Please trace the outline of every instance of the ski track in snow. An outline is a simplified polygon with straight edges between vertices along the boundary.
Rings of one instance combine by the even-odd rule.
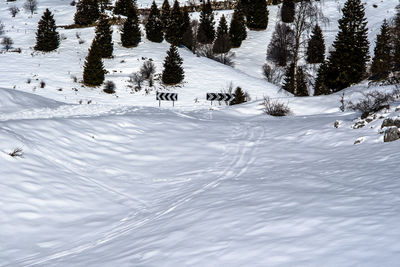
[[[233,179],[241,176],[247,169],[255,159],[254,150],[259,142],[265,135],[265,127],[261,126],[253,125],[247,123],[240,126],[236,126],[234,133],[237,133],[227,140],[226,144],[227,148],[221,161],[216,164],[215,168],[210,169],[208,175],[213,175],[215,169],[219,169],[220,166],[225,166],[222,172],[214,179],[194,191],[183,197],[178,199],[166,208],[145,217],[137,221],[134,220],[138,213],[143,213],[143,210],[133,213],[132,212],[127,216],[121,219],[113,226],[111,231],[102,234],[103,237],[67,250],[60,251],[44,257],[40,256],[35,256],[17,260],[11,265],[5,265],[10,266],[17,264],[19,266],[37,266],[67,257],[76,255],[110,242],[140,228],[148,223],[159,219],[172,212],[179,207],[187,204],[197,196],[218,186],[226,180]],[[96,181],[90,178],[78,174],[74,172],[79,178],[88,180],[92,183],[101,188],[134,201],[136,200]],[[244,144],[235,142],[239,140],[246,140]],[[244,129],[246,134],[241,134]],[[206,171],[201,175],[207,175]],[[226,164],[227,160],[230,163]],[[230,144],[236,144],[233,146]]]

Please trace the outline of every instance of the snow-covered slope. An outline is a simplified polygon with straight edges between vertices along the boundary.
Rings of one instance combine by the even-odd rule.
[[[397,178],[400,142],[383,143],[380,126],[384,118],[400,116],[399,102],[388,111],[382,111],[376,119],[360,129],[352,129],[357,113],[339,111],[340,94],[315,97],[295,98],[280,92],[277,87],[263,80],[260,69],[265,60],[265,53],[277,13],[277,7],[270,7],[270,23],[267,31],[249,33],[249,38],[236,53],[236,66],[232,68],[198,57],[183,49],[179,50],[184,59],[185,83],[180,87],[167,89],[179,93],[179,100],[175,108],[165,102],[160,109],[154,95],[157,89],[166,90],[158,82],[150,94],[132,92],[127,86],[130,73],[138,70],[146,58],[152,58],[160,71],[168,44],[154,44],[145,40],[135,49],[125,49],[120,46],[118,28],[114,27],[115,57],[104,62],[110,73],[106,77],[117,84],[117,96],[103,94],[100,88],[85,88],[70,76],[81,78],[83,62],[93,35],[93,28],[68,30],[60,29],[63,39],[57,52],[47,54],[33,53],[34,34],[39,16],[47,6],[54,12],[58,24],[71,24],[75,8],[66,1],[41,0],[38,12],[31,17],[23,12],[12,18],[6,9],[13,4],[22,6],[22,0],[12,3],[0,2],[0,17],[6,28],[5,35],[12,37],[22,53],[0,53],[0,266],[270,266],[397,266],[400,261],[399,231],[400,211],[400,182]],[[210,104],[205,101],[205,92],[225,90],[230,82],[249,91],[254,101],[243,105],[209,109]],[[368,0],[367,13],[370,23],[372,44],[381,21],[392,16],[397,1],[381,0],[375,9]],[[294,114],[283,118],[274,118],[262,114],[261,98],[266,95],[288,103]],[[324,29],[328,44],[332,43],[336,30],[336,21],[340,16],[337,7],[345,2],[324,0],[322,6],[333,22]],[[346,99],[356,100],[365,90],[374,90],[363,83],[345,90]],[[24,158],[8,156],[16,148],[22,148]],[[77,33],[85,40],[85,44],[78,44]],[[138,0],[140,5],[148,5],[150,1]],[[38,86],[41,80],[46,82],[45,89]],[[335,121],[339,121],[339,128],[333,127]],[[378,90],[391,90],[389,86]]]

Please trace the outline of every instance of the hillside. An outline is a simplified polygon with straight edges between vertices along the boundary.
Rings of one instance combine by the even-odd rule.
[[[160,74],[169,43],[155,44],[143,38],[138,47],[128,49],[121,46],[118,26],[113,26],[114,58],[103,60],[108,73],[105,79],[115,82],[117,89],[114,95],[105,94],[102,89],[83,86],[81,82],[84,60],[94,34],[94,28],[58,29],[62,37],[61,46],[54,52],[45,54],[33,51],[37,23],[46,7],[53,11],[58,25],[72,25],[75,8],[69,5],[69,0],[39,0],[38,11],[32,16],[22,11],[12,18],[8,10],[10,5],[23,6],[23,1],[9,2],[2,0],[0,4],[0,18],[5,27],[5,34],[14,40],[13,48],[22,48],[22,53],[6,52],[0,54],[0,266],[382,266],[397,266],[400,260],[399,231],[400,182],[398,178],[400,141],[384,143],[382,124],[385,119],[400,117],[400,101],[364,120],[365,127],[354,127],[360,120],[361,113],[349,110],[340,112],[341,92],[326,96],[294,97],[264,79],[261,70],[278,14],[278,7],[270,7],[269,25],[266,31],[250,31],[241,48],[235,49],[234,68],[203,57],[198,57],[186,48],[179,48],[185,72],[184,84],[174,87],[166,87],[156,80],[154,89],[145,83],[143,91],[134,92],[128,87],[130,74],[139,70],[144,61],[151,58]],[[393,17],[397,0],[383,0],[366,4],[371,52],[382,20]],[[244,88],[252,98],[250,102],[229,107],[206,101],[204,94],[228,89],[230,83]],[[321,0],[322,9],[331,22],[322,28],[329,48],[337,32],[337,23],[344,0]],[[263,113],[262,100],[264,96],[287,103],[293,113],[285,117],[272,117]],[[376,90],[383,92],[392,90],[393,86],[369,86],[366,81],[344,90],[346,100],[358,101],[365,92]],[[180,95],[177,103],[163,102],[160,109],[154,95],[159,90],[176,92]],[[22,157],[12,157],[8,154],[18,147],[22,150]],[[148,7],[151,1],[138,0],[138,7]],[[217,19],[223,14],[230,17],[232,10],[216,12]],[[40,81],[45,81],[45,88],[40,88]]]

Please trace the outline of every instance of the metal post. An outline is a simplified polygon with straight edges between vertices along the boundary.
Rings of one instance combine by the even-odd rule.
[[[159,108],[161,105],[161,100],[159,100]]]

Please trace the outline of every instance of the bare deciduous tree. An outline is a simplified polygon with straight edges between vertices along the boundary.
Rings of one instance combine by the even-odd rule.
[[[37,10],[37,1],[35,0],[26,0],[25,4],[24,2],[24,7],[25,9],[30,11],[31,15],[33,15],[33,12]]]
[[[13,40],[9,37],[4,37],[2,40],[1,44],[3,45],[4,49],[6,49],[6,51],[7,51],[12,48],[13,42]]]

